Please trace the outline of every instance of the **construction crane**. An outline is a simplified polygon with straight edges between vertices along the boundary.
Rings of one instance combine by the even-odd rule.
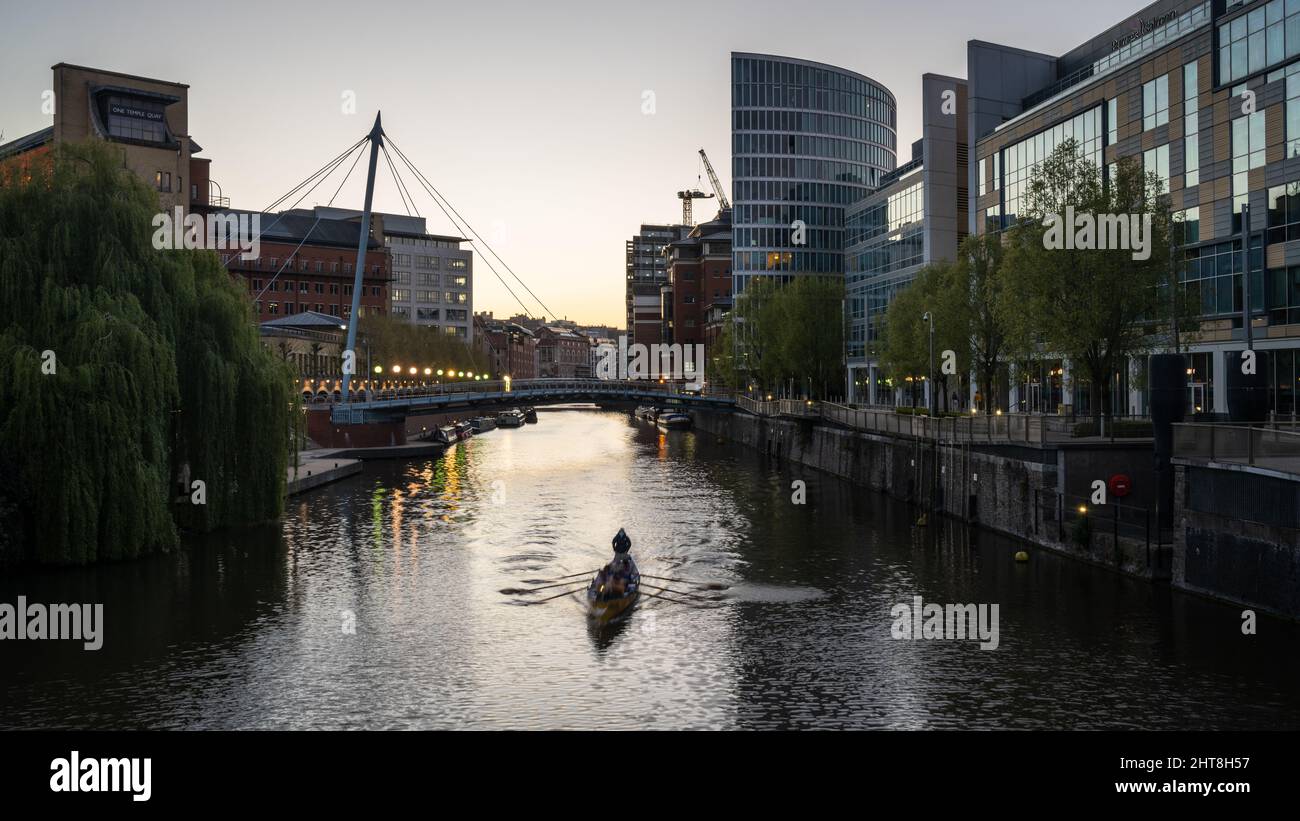
[[[688,226],[694,226],[693,213],[693,200],[698,199],[713,198],[714,194],[707,194],[697,189],[690,189],[677,192],[677,197],[682,200],[682,224]]]
[[[720,207],[725,210],[729,210],[731,205],[703,148],[698,151],[710,180],[712,187],[718,198]]]

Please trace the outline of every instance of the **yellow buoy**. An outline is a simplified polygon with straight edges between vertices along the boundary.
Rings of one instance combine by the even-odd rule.
[[[1027,551],[1022,550],[1015,553],[1015,560],[1018,562],[1027,562],[1029,559],[1029,555]]]

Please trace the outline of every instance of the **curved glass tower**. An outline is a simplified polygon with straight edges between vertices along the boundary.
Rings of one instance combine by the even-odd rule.
[[[883,85],[855,72],[815,62],[761,54],[732,53],[733,294],[740,295],[754,276],[776,276],[786,279],[800,274],[843,275],[844,208],[863,199],[896,164],[896,100]],[[794,224],[802,220],[802,237]]]

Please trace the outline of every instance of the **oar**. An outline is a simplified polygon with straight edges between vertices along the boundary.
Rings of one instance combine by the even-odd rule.
[[[548,589],[576,584],[585,583],[585,579],[576,579],[571,581],[555,584],[545,585],[540,587],[530,588],[506,588],[499,591],[503,594],[510,595],[529,594],[543,590]]]
[[[683,601],[647,591],[641,591],[645,596],[683,605],[683,606],[700,608],[707,607],[707,605],[696,604],[692,602]]]
[[[691,580],[667,577],[662,577],[646,574],[641,574],[643,578],[647,578],[667,581],[680,583],[697,584],[701,585],[700,589],[721,590],[729,589],[729,586],[720,583],[702,582],[695,580]]]
[[[718,599],[711,597],[704,597],[695,594],[654,585],[642,584],[643,589],[647,587],[654,590],[695,599],[710,601],[715,601]]]
[[[555,599],[572,595],[579,592],[579,590],[575,589],[562,593],[553,595],[539,600],[523,602],[519,603],[526,606],[540,604]]]
[[[593,576],[597,571],[593,570],[557,577],[553,579],[529,580],[524,580],[528,583],[553,582],[580,576]]]

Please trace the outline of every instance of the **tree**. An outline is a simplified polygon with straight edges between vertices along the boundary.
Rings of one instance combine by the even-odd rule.
[[[955,320],[967,335],[971,360],[979,389],[991,408],[995,395],[995,382],[999,365],[1007,351],[1007,328],[1002,312],[1005,275],[1002,267],[1004,251],[1001,237],[993,233],[967,237],[960,247],[957,262],[953,267],[952,287],[949,291]]]
[[[1021,219],[1009,229],[1003,265],[1005,280],[998,300],[1010,347],[1018,357],[1046,353],[1066,357],[1089,382],[1094,416],[1110,409],[1111,378],[1126,358],[1144,351],[1156,340],[1150,331],[1173,320],[1173,300],[1161,298],[1170,276],[1169,205],[1159,177],[1145,174],[1136,158],[1120,159],[1110,179],[1069,140],[1037,166],[1022,197]],[[1120,233],[1120,219],[1134,231]],[[1066,224],[1068,214],[1076,215],[1076,225]],[[1137,248],[1144,232],[1145,247]]]
[[[180,527],[199,531],[275,519],[282,511],[288,457],[300,415],[291,372],[260,344],[248,297],[210,251],[161,251],[152,246],[152,219],[160,210],[157,194],[123,166],[120,150],[105,142],[59,145],[42,168],[0,175],[0,471],[1,563],[34,562],[72,564],[131,557],[175,547]],[[206,504],[190,504],[190,486],[174,482],[178,476],[205,482]]]
[[[415,325],[388,315],[365,314],[358,325],[359,338],[369,341],[372,364],[383,367],[385,373],[391,373],[391,366],[400,366],[405,370],[415,366],[422,375],[423,368],[460,370],[488,375],[491,364],[490,358],[482,352],[473,350],[463,338],[446,334],[436,327]],[[365,348],[358,343],[363,353]]]
[[[807,275],[782,283],[771,277],[754,277],[736,301],[736,315],[742,318],[736,331],[741,343],[737,349],[741,358],[740,371],[763,386],[768,392],[819,397],[843,396],[843,282],[837,279]]]

